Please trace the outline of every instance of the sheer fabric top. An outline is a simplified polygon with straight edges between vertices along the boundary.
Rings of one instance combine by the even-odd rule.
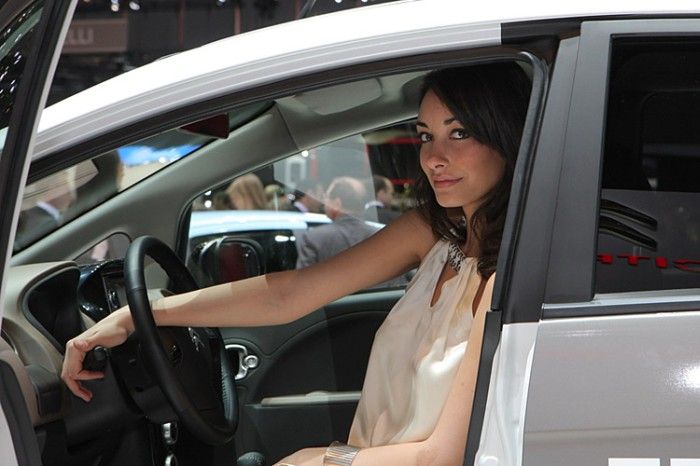
[[[447,260],[449,243],[441,240],[426,255],[404,295],[393,308],[376,334],[371,353],[361,397],[350,432],[348,444],[363,448],[398,443],[426,440],[435,428],[460,363],[464,356],[473,319],[472,304],[481,281],[475,257],[464,260],[457,275],[444,282],[439,298],[434,305],[430,304],[439,278]]]

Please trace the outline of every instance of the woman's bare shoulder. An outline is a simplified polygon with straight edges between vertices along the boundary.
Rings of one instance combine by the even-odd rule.
[[[435,244],[438,239],[433,232],[429,224],[416,210],[412,209],[404,213],[398,218],[391,223],[390,228],[395,229],[397,233],[401,232],[406,241],[410,241],[411,246],[414,248],[415,253],[422,261],[425,256]]]

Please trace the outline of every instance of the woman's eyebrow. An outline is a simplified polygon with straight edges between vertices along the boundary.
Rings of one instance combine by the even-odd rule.
[[[456,117],[451,117],[443,121],[444,126],[445,125],[449,125],[458,120],[457,119]],[[420,126],[423,127],[428,128],[428,125],[425,123],[419,120],[416,121],[416,126]]]

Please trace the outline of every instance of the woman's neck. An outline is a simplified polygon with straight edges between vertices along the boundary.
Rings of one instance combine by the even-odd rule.
[[[480,246],[478,238],[480,238],[480,236],[474,228],[474,226],[471,221],[471,217],[467,215],[466,208],[464,208],[465,216],[466,226],[465,224],[466,232],[466,242],[460,246],[467,257],[480,257]]]
[[[462,249],[466,257],[479,257],[480,255],[480,250],[476,241],[472,241],[468,240],[466,244],[462,245]]]

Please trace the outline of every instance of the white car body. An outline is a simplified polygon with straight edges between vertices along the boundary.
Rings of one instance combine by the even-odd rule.
[[[497,282],[496,311],[522,316],[515,311],[498,307],[518,290],[526,297],[539,292],[543,297],[519,320],[490,323],[496,338],[480,388],[483,399],[479,439],[470,439],[474,466],[512,466],[544,464],[599,464],[604,456],[609,466],[663,464],[655,458],[668,458],[671,466],[700,463],[681,439],[699,426],[689,408],[698,389],[694,379],[685,384],[672,381],[696,376],[691,330],[697,322],[698,289],[628,293],[600,293],[587,300],[584,293],[561,296],[553,292],[575,267],[559,269],[548,261],[568,248],[573,256],[582,244],[572,239],[575,249],[558,236],[556,226],[580,214],[561,193],[557,175],[578,181],[569,171],[568,159],[586,159],[589,141],[572,143],[574,128],[601,125],[605,115],[588,114],[581,125],[566,99],[586,98],[587,86],[604,85],[608,74],[582,74],[588,51],[605,49],[594,38],[608,22],[634,34],[661,35],[670,31],[698,34],[699,3],[680,0],[661,2],[618,1],[524,2],[483,2],[473,5],[461,0],[407,0],[303,19],[225,39],[162,59],[98,85],[43,110],[30,160],[35,163],[58,163],[55,157],[83,156],[93,143],[99,150],[110,148],[113,140],[129,140],[129,130],[143,123],[157,129],[159,120],[182,123],[188,115],[172,116],[198,106],[215,108],[220,100],[223,110],[251,101],[278,98],[281,110],[258,119],[301,122],[294,119],[298,96],[284,94],[290,90],[322,94],[355,84],[331,74],[366,65],[365,73],[379,80],[400,77],[396,89],[411,81],[410,71],[424,70],[413,62],[391,77],[380,65],[385,61],[421,57],[454,52],[512,55],[529,55],[524,43],[541,38],[538,27],[566,20],[579,24],[577,34],[557,36],[560,57],[549,56],[551,68],[534,68],[535,84],[533,95],[540,91],[541,107],[532,105],[530,151],[538,164],[548,156],[558,164],[552,172],[535,172],[532,184],[552,182],[550,195],[533,196],[543,211],[541,231],[530,225],[530,238],[543,238],[545,258],[525,264],[514,259],[525,247],[513,240],[501,257],[512,261]],[[14,267],[4,276],[15,280],[30,264],[73,260],[84,248],[120,231],[133,238],[149,232],[175,246],[188,204],[210,184],[297,151],[325,142],[326,134],[315,139],[311,129],[298,127],[281,136],[280,153],[251,154],[251,161],[226,161],[227,141],[216,141],[208,151],[216,163],[226,163],[227,174],[220,174],[195,159],[186,159],[108,201],[7,260]],[[635,327],[654,351],[673,344],[675,334],[685,343],[677,361],[657,361],[658,353],[633,360],[631,380],[640,379],[639,400],[659,400],[666,389],[673,391],[667,410],[650,408],[648,413],[619,393],[604,375],[630,362],[615,352],[615,340],[638,345],[625,331]],[[568,393],[578,388],[571,372],[559,381],[557,376],[571,369],[555,350],[570,341],[572,364],[579,363],[596,349],[587,340],[609,350],[590,370],[600,379],[581,382],[577,398],[585,401],[572,419],[564,421]],[[356,95],[349,92],[329,109],[311,99],[301,102],[318,116],[354,106]],[[532,277],[543,277],[531,291],[522,280],[514,285],[502,276],[532,267]],[[668,386],[655,385],[654,371],[668,363],[680,379],[667,376]],[[416,115],[405,103],[389,110],[391,120],[400,121]],[[13,440],[5,418],[0,419],[0,445],[9,452]],[[528,168],[522,166],[517,186],[525,193],[530,179]],[[594,87],[589,104],[604,106],[605,92]],[[587,408],[601,397],[608,410],[593,414]],[[566,126],[538,140],[540,127],[554,128],[558,122]],[[524,222],[520,216],[506,225],[515,236]],[[597,453],[595,443],[608,433],[612,441]],[[379,127],[384,123],[379,116],[357,124]],[[670,408],[679,408],[683,426],[673,422]],[[326,135],[330,138],[357,131],[351,126]],[[42,420],[35,405],[29,413],[37,428]],[[566,149],[581,151],[582,157],[558,157]],[[639,444],[646,434],[658,454]],[[556,105],[551,99],[562,98],[559,118],[552,116]],[[313,86],[309,90],[299,81],[314,76]],[[372,85],[364,81],[360,90],[370,96]],[[204,181],[187,180],[188,169]],[[18,458],[6,457],[3,464],[19,464]],[[192,225],[210,232],[215,225]],[[572,444],[577,448],[571,457],[564,456]],[[547,211],[551,199],[562,204]],[[585,314],[561,318],[571,310]],[[580,268],[594,269],[594,259]],[[555,416],[547,418],[549,401]],[[665,330],[656,339],[654,328]],[[634,30],[634,20],[645,23]],[[174,176],[172,186],[164,180]]]

